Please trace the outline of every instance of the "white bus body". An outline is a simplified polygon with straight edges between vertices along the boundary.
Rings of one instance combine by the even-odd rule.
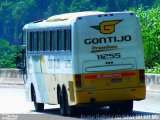
[[[129,112],[133,107],[133,100],[141,100],[145,98],[144,64],[144,56],[138,18],[133,12],[117,12],[113,13],[97,12],[81,12],[77,13],[73,13],[54,16],[44,20],[31,23],[24,26],[23,31],[23,44],[26,45],[25,64],[26,65],[25,82],[26,93],[28,100],[35,102],[37,111],[43,110],[43,103],[48,104],[60,104],[61,115],[70,114],[71,106],[82,106],[103,104],[104,105],[109,105],[111,109],[115,110],[112,103],[117,103],[129,106],[131,108],[122,109]],[[122,108],[116,108],[121,110]]]

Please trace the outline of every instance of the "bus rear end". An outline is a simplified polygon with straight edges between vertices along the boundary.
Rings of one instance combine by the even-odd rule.
[[[96,105],[100,104],[109,105],[111,109],[118,106],[129,105],[130,107],[128,111],[133,108],[133,100],[140,100],[145,99],[145,94],[146,90],[145,87],[144,64],[144,55],[142,45],[142,39],[141,39],[139,22],[137,17],[134,13],[128,12],[122,13],[106,13],[88,16],[78,17],[76,21],[73,26],[73,64],[75,76],[74,82],[75,84],[75,97],[76,105],[85,105],[87,104],[92,105]]]

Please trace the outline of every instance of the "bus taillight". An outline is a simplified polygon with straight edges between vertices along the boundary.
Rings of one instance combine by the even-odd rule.
[[[75,75],[75,83],[77,88],[81,88],[82,87],[81,76],[82,75]]]
[[[139,73],[140,83],[144,83],[145,81],[145,75],[144,70],[139,70]]]

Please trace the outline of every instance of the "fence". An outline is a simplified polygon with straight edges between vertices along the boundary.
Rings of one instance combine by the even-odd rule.
[[[0,84],[10,84],[14,85],[17,84],[15,85],[21,84],[22,85],[24,83],[22,79],[22,71],[18,69],[0,69]]]
[[[18,69],[0,69],[0,78],[22,78],[22,71]]]
[[[155,92],[153,91],[157,92],[160,92],[160,74],[145,74],[146,82],[147,91],[150,91]]]

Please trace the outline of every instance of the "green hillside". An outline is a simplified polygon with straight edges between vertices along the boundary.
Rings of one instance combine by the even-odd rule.
[[[160,43],[156,41],[160,39],[160,25],[159,27],[160,22],[160,18],[158,13],[160,12],[160,0],[22,0],[24,1],[18,0],[1,0],[0,3],[0,56],[1,54],[0,61],[0,68],[9,67],[13,67],[15,66],[13,62],[14,57],[16,53],[15,54],[15,50],[16,48],[12,45],[20,45],[21,43],[21,31],[24,25],[27,23],[37,20],[41,19],[45,19],[50,16],[62,13],[72,12],[85,11],[98,11],[96,10],[109,12],[114,11],[119,11],[134,10],[140,17],[141,24],[144,44],[145,52],[145,58],[146,66],[151,68],[152,67],[156,65],[154,64],[160,63],[160,58],[157,58],[160,56],[159,45]],[[153,54],[148,54],[149,52]],[[8,45],[8,49],[6,48]],[[5,53],[8,52],[7,54]]]

